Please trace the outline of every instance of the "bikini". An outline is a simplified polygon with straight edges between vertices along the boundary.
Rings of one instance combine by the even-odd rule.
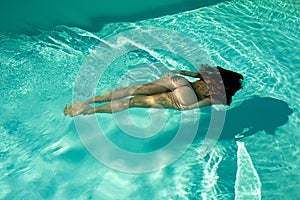
[[[185,78],[180,76],[176,76],[171,78],[170,84],[169,88],[170,88],[172,92],[169,92],[168,96],[169,96],[171,101],[172,101],[173,106],[174,106],[179,109],[183,106],[191,105],[198,102],[199,101],[208,98],[213,102],[217,103],[218,104],[229,105],[226,99],[226,95],[225,88],[220,87],[220,84],[222,87],[223,82],[217,82],[219,83],[212,82],[212,83],[208,89],[208,84],[203,81],[204,80],[199,80],[195,82],[196,84],[191,85],[189,81]]]
[[[171,78],[169,79],[171,79],[169,87],[170,88],[172,92],[169,92],[168,95],[174,106],[179,109],[183,106],[191,105],[205,98],[207,98],[208,90],[204,81],[199,80],[204,83],[199,83],[198,87],[194,88],[192,86],[189,81],[185,78],[180,76],[175,76]],[[198,90],[198,92],[196,91],[194,90]]]

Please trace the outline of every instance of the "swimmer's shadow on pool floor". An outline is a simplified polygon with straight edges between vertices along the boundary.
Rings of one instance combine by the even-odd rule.
[[[228,110],[226,113],[226,117],[223,129],[221,134],[220,139],[230,139],[234,138],[238,139],[250,136],[260,131],[264,131],[269,134],[275,134],[275,129],[287,123],[289,115],[293,114],[293,110],[289,107],[287,103],[281,100],[276,99],[268,97],[262,97],[256,96],[248,100],[245,100],[242,104],[238,106]]]

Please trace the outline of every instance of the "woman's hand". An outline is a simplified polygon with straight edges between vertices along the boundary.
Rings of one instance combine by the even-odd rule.
[[[168,73],[165,73],[164,77],[166,78],[170,78],[169,79],[173,77],[172,74]]]

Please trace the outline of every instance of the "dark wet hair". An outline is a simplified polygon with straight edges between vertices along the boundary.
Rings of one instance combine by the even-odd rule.
[[[199,71],[204,81],[206,80],[210,80],[207,84],[211,98],[225,105],[230,105],[232,98],[236,92],[242,88],[242,84],[241,81],[243,80],[243,76],[241,74],[228,70],[225,69],[219,66],[215,67],[213,67],[206,65],[202,65]]]
[[[227,105],[230,105],[232,98],[236,92],[242,88],[242,82],[241,82],[244,78],[241,74],[228,70],[225,69],[219,66],[217,66],[218,69],[221,75],[224,85],[226,93],[226,94]]]

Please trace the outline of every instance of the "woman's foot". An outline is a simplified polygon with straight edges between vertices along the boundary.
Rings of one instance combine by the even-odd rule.
[[[87,104],[88,103],[82,102],[74,102],[73,104],[68,107],[67,105],[65,106],[64,111],[64,115],[67,116],[65,115],[70,115],[72,117],[82,114],[92,114],[94,110],[94,109]]]

